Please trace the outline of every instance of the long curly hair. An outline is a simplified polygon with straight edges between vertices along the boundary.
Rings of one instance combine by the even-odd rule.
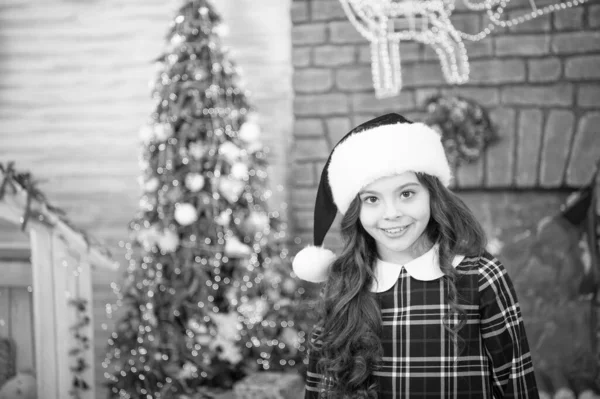
[[[381,313],[375,295],[370,289],[374,276],[373,267],[377,258],[375,240],[365,231],[359,220],[361,205],[357,195],[341,221],[341,230],[344,246],[341,254],[331,266],[329,277],[323,289],[320,303],[318,345],[313,342],[311,349],[319,356],[318,369],[331,384],[328,388],[328,398],[377,399],[377,385],[373,375],[381,361],[382,347],[380,338],[382,327]],[[466,312],[460,307],[456,284],[459,274],[450,263],[456,254],[475,255],[481,253],[486,243],[484,231],[472,213],[461,199],[450,191],[435,177],[417,172],[418,181],[429,191],[431,216],[424,233],[431,243],[439,243],[439,260],[447,285],[447,303],[450,310],[444,317],[444,326],[459,351],[462,344],[457,334],[466,322]]]

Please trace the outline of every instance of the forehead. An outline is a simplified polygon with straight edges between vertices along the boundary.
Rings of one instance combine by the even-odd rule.
[[[360,192],[371,191],[375,191],[379,192],[389,190],[393,190],[399,187],[405,185],[411,184],[421,185],[415,173],[409,171],[404,173],[383,177],[378,179],[365,186]]]

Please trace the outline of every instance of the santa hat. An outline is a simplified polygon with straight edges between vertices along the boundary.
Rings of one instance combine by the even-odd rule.
[[[297,276],[306,281],[321,282],[327,280],[329,268],[337,256],[331,251],[322,247],[324,239],[338,212],[345,214],[350,204],[362,188],[380,178],[403,173],[408,171],[425,173],[437,177],[446,187],[451,182],[452,176],[439,133],[422,123],[413,123],[399,114],[387,114],[366,122],[353,129],[340,140],[333,149],[322,172],[315,203],[313,235],[314,245],[308,246],[298,252],[293,261],[293,269]]]

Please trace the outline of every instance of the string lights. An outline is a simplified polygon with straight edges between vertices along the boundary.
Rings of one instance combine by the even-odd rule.
[[[116,306],[106,306],[109,317],[119,308],[125,313],[115,325],[103,366],[112,398],[196,398],[211,387],[230,388],[234,381],[253,371],[286,369],[300,362],[305,350],[302,324],[296,320],[298,308],[296,304],[303,292],[292,277],[287,258],[285,225],[277,211],[268,211],[267,202],[273,193],[268,188],[268,148],[262,146],[257,116],[249,106],[236,68],[221,45],[220,35],[225,32],[218,16],[206,0],[188,0],[179,11],[171,27],[167,52],[160,60],[162,65],[152,86],[156,107],[147,125],[139,129],[142,149],[139,159],[141,195],[138,214],[130,224],[132,235],[130,242],[121,244],[127,251],[127,276],[122,287],[113,285],[117,298]]]
[[[467,9],[474,11],[486,11],[490,21],[487,27],[480,32],[472,34],[457,30],[452,23],[451,16],[455,8],[455,0],[339,0],[348,18],[360,34],[370,42],[371,48],[372,76],[376,97],[381,98],[395,96],[402,88],[400,41],[415,41],[431,46],[439,58],[443,74],[447,82],[453,84],[462,84],[469,80],[469,62],[463,39],[473,41],[481,40],[491,33],[496,26],[511,27],[549,13],[564,10],[584,3],[589,0],[575,0],[553,4],[538,8],[533,0],[529,0],[532,11],[523,14],[510,19],[501,19],[511,0],[487,0],[481,1],[463,0]]]

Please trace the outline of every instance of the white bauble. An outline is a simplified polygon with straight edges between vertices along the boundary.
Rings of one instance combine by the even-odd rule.
[[[285,293],[290,294],[290,295],[294,293],[298,287],[297,288],[297,284],[295,280],[291,278],[287,278],[283,281],[282,286],[282,288]]]
[[[234,203],[238,201],[239,195],[244,191],[245,183],[239,180],[223,178],[219,183],[219,191],[230,203]]]
[[[242,315],[251,322],[255,324],[263,320],[264,317],[270,308],[269,304],[264,299],[258,298],[249,301],[238,306],[237,310]]]
[[[215,219],[216,223],[221,226],[225,226],[229,225],[231,218],[231,212],[229,211],[222,211]]]
[[[184,36],[177,34],[176,34],[172,36],[171,41],[170,41],[173,46],[177,46],[184,42],[185,38]]]
[[[239,316],[237,312],[233,311],[228,313],[212,313],[210,317],[217,327],[218,335],[222,338],[228,341],[236,341],[239,337],[239,332],[241,328],[241,325],[239,321]]]
[[[185,178],[185,185],[189,190],[193,192],[197,192],[201,190],[204,186],[205,182],[205,178],[201,174],[195,173],[189,173]]]
[[[287,327],[283,328],[280,335],[281,341],[282,341],[287,345],[291,347],[296,347],[296,348],[300,345],[300,341],[299,332],[295,329],[290,327]]]
[[[219,24],[213,27],[213,32],[219,36],[219,37],[224,38],[228,36],[230,31],[228,26],[223,23],[219,23]]]
[[[201,324],[195,319],[190,319],[188,322],[188,328],[194,332],[198,334],[207,334],[208,332],[206,325],[202,324]]]
[[[230,343],[229,345],[222,345],[222,351],[218,355],[221,360],[225,360],[234,365],[240,363],[243,359],[240,348],[236,345]]]
[[[145,125],[140,128],[139,133],[139,137],[142,142],[147,145],[148,144],[152,142],[155,137],[155,133],[153,127],[152,127],[148,125]]]
[[[149,162],[148,161],[144,159],[140,159],[138,162],[138,165],[139,169],[144,170],[148,169],[150,166]]]
[[[237,237],[234,236],[227,238],[224,249],[224,254],[230,258],[240,258],[248,256],[252,253],[252,249],[247,245],[242,243]]]
[[[246,180],[248,177],[248,169],[247,165],[241,162],[236,162],[236,163],[232,165],[230,175],[236,179],[241,180]]]
[[[142,229],[136,234],[136,238],[139,243],[142,244],[143,248],[147,251],[151,251],[152,247],[157,244],[159,240],[160,234],[158,230],[155,226],[153,226],[147,229]]]
[[[257,141],[258,142],[249,143],[247,147],[246,146],[246,150],[249,154],[253,154],[264,149],[264,148],[261,142]]]
[[[240,128],[238,133],[238,137],[243,141],[247,143],[253,143],[258,141],[260,137],[261,133],[260,126],[256,123],[250,121],[246,121]]]
[[[158,188],[160,184],[160,182],[158,178],[154,177],[146,181],[144,185],[144,190],[147,192],[155,192]]]
[[[240,158],[241,154],[241,149],[231,142],[227,141],[222,144],[219,148],[219,152],[228,162],[232,164],[236,162]]]
[[[174,219],[181,225],[186,226],[193,224],[198,218],[198,214],[196,208],[192,204],[186,203],[179,203],[175,205]]]
[[[164,230],[162,234],[158,240],[158,245],[160,249],[164,252],[174,252],[177,248],[179,244],[179,239],[178,235],[174,232],[170,230]]]
[[[205,146],[200,143],[193,143],[189,144],[189,153],[193,158],[197,160],[203,157],[206,151],[206,150]]]
[[[195,338],[196,342],[201,345],[208,345],[212,340],[212,336],[208,334],[197,334]]]
[[[197,367],[192,363],[188,361],[183,366],[178,375],[179,378],[184,379],[188,379],[193,377],[197,371]]]
[[[154,129],[157,141],[165,141],[170,137],[172,136],[173,132],[173,130],[170,124],[157,124]]]
[[[260,212],[252,211],[248,217],[245,221],[245,225],[248,230],[252,230],[254,232],[261,232],[265,231],[270,224],[270,220],[268,215],[264,212]]]
[[[148,211],[152,211],[153,210],[155,206],[155,202],[156,202],[154,198],[150,198],[146,195],[145,195],[141,197],[139,201],[139,205],[140,209]]]

